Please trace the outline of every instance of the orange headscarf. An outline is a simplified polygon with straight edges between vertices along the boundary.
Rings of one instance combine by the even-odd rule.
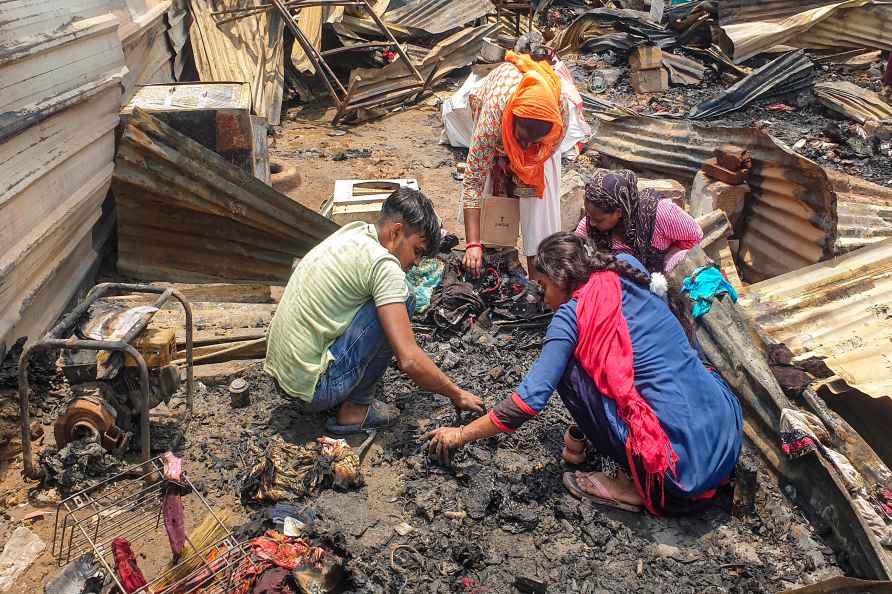
[[[545,187],[544,172],[544,162],[554,154],[563,136],[564,126],[561,116],[561,80],[549,63],[542,61],[535,61],[528,55],[507,51],[506,61],[514,64],[524,76],[508,101],[502,117],[502,134],[503,144],[513,171],[522,182],[537,189],[539,198],[543,196]],[[539,142],[523,150],[514,135],[514,117],[535,119],[553,123],[550,132]]]

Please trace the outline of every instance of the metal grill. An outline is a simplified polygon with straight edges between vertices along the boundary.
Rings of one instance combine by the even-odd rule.
[[[159,456],[143,464],[136,465],[96,485],[66,498],[57,506],[53,542],[53,554],[60,567],[85,554],[92,554],[104,572],[121,590],[125,591],[115,572],[112,542],[119,537],[137,546],[156,536],[167,540],[163,524],[162,507],[165,490],[172,483],[162,478],[163,464]],[[198,499],[204,517],[212,517],[225,536],[200,548],[187,537],[186,555],[176,564],[153,577],[147,576],[148,584],[136,592],[140,594],[145,592],[187,594],[201,589],[208,594],[224,594],[231,591],[247,577],[261,571],[251,558],[249,545],[238,542],[204,497],[194,487],[184,473],[178,484],[186,487],[187,493],[182,497]],[[182,576],[173,581],[171,576]]]

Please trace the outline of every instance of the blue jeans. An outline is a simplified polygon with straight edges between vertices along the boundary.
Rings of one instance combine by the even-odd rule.
[[[356,405],[368,405],[373,401],[375,384],[383,375],[393,358],[394,354],[381,325],[374,302],[370,301],[360,309],[346,330],[344,334],[337,338],[329,349],[334,359],[319,380],[312,401],[302,407],[308,412],[320,412],[334,408],[347,400]],[[411,292],[406,304],[410,319],[415,314],[415,294]]]

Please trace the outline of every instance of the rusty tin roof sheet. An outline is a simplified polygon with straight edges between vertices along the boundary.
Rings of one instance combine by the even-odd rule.
[[[784,344],[800,359],[818,357],[849,386],[875,397],[892,396],[892,240],[887,240],[843,256],[749,286],[741,297],[739,304],[763,335],[775,342]]]
[[[480,18],[496,12],[494,5],[487,0],[415,0],[395,9],[385,12],[383,19],[389,23],[393,23],[405,28],[419,29],[431,34],[439,34],[455,29]]]
[[[294,258],[302,256],[338,227],[333,222],[306,208],[257,179],[246,174],[209,149],[175,131],[156,118],[137,108],[133,112],[118,149],[112,186],[118,211],[119,271],[141,278],[195,282],[212,281],[281,283],[289,279]]]
[[[748,221],[740,245],[741,269],[747,280],[756,282],[810,265],[832,255],[837,227],[836,196],[823,169],[813,162],[776,143],[770,136],[756,129],[708,127],[689,122],[672,121],[656,118],[635,117],[599,122],[591,143],[593,149],[640,172],[673,177],[690,185],[703,162],[713,156],[713,149],[725,143],[748,149],[753,155],[753,168],[747,180],[752,190],[753,201],[747,212]]]
[[[892,105],[888,104],[879,94],[846,81],[818,82],[814,88],[815,95],[822,104],[829,109],[860,123],[863,123],[869,119],[880,120],[892,118]]]
[[[838,234],[835,251],[840,254],[881,241],[892,236],[892,188],[881,186],[856,177],[832,170],[826,170],[834,190],[837,194],[838,221]]]
[[[720,24],[724,25],[771,20],[792,16],[816,8],[840,3],[838,0],[718,0]]]
[[[734,60],[739,63],[749,58],[779,45],[785,45],[803,48],[855,48],[892,49],[892,4],[870,0],[849,0],[845,2],[819,7],[784,18],[728,25],[723,27],[734,44]]]

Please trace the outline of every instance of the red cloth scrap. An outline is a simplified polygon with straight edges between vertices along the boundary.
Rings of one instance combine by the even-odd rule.
[[[126,540],[121,538],[116,538],[112,543],[112,549],[115,562],[115,571],[127,594],[131,594],[143,587],[147,584],[145,577],[137,565],[135,556],[131,549],[130,543]]]

